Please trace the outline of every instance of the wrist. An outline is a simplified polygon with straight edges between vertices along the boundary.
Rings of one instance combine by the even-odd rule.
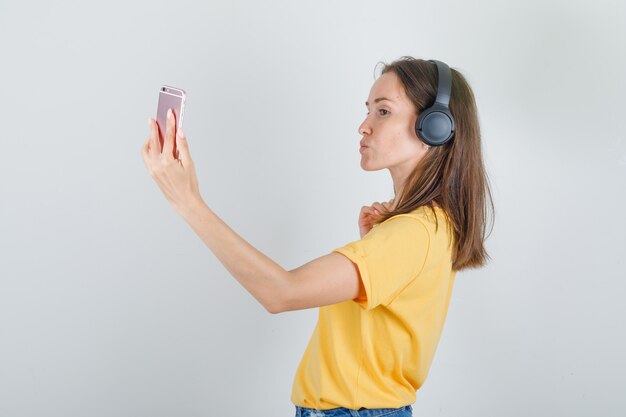
[[[175,206],[176,211],[184,218],[187,219],[191,217],[208,209],[208,207],[204,201],[200,198],[195,198],[189,200],[182,204]]]

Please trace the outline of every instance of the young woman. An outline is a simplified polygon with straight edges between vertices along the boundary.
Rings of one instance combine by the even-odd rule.
[[[482,159],[479,122],[472,90],[461,73],[440,62],[403,57],[384,67],[380,76],[373,84],[366,105],[369,113],[359,128],[361,139],[361,167],[369,172],[387,168],[392,176],[395,196],[390,202],[362,207],[358,223],[362,238],[287,272],[236,234],[209,208],[200,196],[194,167],[184,133],[175,131],[174,116],[168,119],[164,143],[161,150],[155,121],[150,119],[151,133],[142,149],[143,158],[151,174],[167,198],[236,279],[271,313],[319,307],[318,321],[295,375],[291,397],[298,417],[340,416],[395,417],[411,416],[416,392],[425,381],[443,328],[456,272],[463,269],[483,266],[489,258],[484,246],[487,204],[494,208]],[[179,151],[179,158],[173,155],[174,139]],[[438,112],[433,118],[426,117],[432,109]]]

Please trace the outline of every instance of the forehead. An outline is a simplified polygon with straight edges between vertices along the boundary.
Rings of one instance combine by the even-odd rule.
[[[370,91],[368,101],[371,105],[376,98],[385,97],[391,100],[396,104],[408,104],[408,98],[404,90],[404,86],[396,74],[391,71],[381,75],[374,83]],[[387,103],[385,100],[383,103]]]

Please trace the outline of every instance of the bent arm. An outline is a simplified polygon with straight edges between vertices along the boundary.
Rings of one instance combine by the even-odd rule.
[[[180,210],[179,213],[215,255],[233,277],[251,293],[263,306],[266,310],[273,314],[279,311],[287,289],[289,273],[279,265],[252,246],[235,232],[223,221],[201,200]]]
[[[344,255],[333,252],[313,260],[291,271],[287,271],[255,248],[237,234],[210,209],[204,202],[200,201],[179,211],[182,216],[231,274],[236,279],[272,314],[288,311],[317,307],[355,299],[366,295],[357,266]]]

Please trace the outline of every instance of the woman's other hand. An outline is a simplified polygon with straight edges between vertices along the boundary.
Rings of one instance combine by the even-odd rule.
[[[358,222],[360,235],[361,238],[370,231],[374,223],[382,217],[382,213],[386,211],[392,211],[394,199],[393,198],[387,202],[380,203],[375,201],[371,206],[363,206],[360,213]]]

